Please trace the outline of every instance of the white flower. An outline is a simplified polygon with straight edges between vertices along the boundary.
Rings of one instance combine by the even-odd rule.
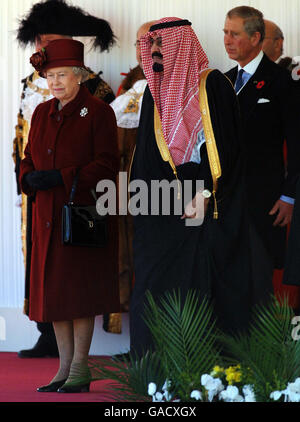
[[[300,378],[297,378],[294,382],[294,383],[297,387],[300,392]]]
[[[203,374],[201,377],[201,385],[205,387],[213,378],[212,376],[207,374]]]
[[[256,402],[255,394],[252,385],[245,385],[243,388],[243,393],[245,398],[245,402]]]
[[[148,395],[152,396],[156,393],[157,387],[155,383],[151,382],[150,384],[149,382],[148,389]]]
[[[298,378],[292,383],[288,383],[287,387],[285,390],[279,391],[275,391],[270,394],[270,398],[271,398],[276,401],[280,399],[283,394],[284,396],[284,402],[300,402],[300,378]]]
[[[288,390],[289,390],[295,393],[299,394],[300,392],[300,378],[298,378],[293,382],[295,383],[288,383]]]
[[[153,402],[161,402],[165,401],[163,399],[164,397],[162,393],[158,392],[156,392],[156,393],[153,397]]]
[[[300,402],[300,396],[299,394],[289,390],[287,390],[287,396],[288,400],[286,401],[293,402]]]
[[[270,398],[276,401],[280,399],[280,398],[283,393],[283,391],[275,391],[270,394]]]
[[[238,387],[229,385],[226,389],[227,390],[221,391],[221,392],[218,397],[226,402],[243,402],[244,400],[243,398],[239,393]]]
[[[208,374],[204,374],[201,378],[201,385],[205,387],[205,388],[208,392],[208,397],[209,401],[212,401],[215,396],[216,395],[225,388],[224,387],[222,383],[222,381],[218,378],[214,378]]]
[[[276,401],[279,400],[282,395],[284,395],[284,402],[288,402],[289,401],[288,398],[289,396],[288,391],[286,388],[285,390],[279,391],[275,391],[270,394],[270,398],[271,398]]]
[[[288,385],[286,391],[288,398],[290,402],[300,402],[300,378],[298,378],[293,382],[295,383],[288,383]]]
[[[196,400],[202,400],[202,395],[200,391],[198,390],[193,390],[191,393],[190,397]]]

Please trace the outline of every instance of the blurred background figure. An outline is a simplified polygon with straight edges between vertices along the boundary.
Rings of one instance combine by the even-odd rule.
[[[120,171],[128,173],[130,170],[130,165],[136,144],[136,140],[144,91],[147,83],[143,70],[140,46],[140,38],[147,33],[155,21],[150,21],[141,25],[137,32],[137,36],[135,45],[136,49],[136,57],[138,64],[126,74],[118,90],[117,98],[110,104],[114,111],[116,116],[118,129],[118,141],[121,160],[120,165]],[[119,266],[120,298],[123,312],[128,312],[131,293],[134,279],[132,243],[133,235],[133,227],[132,216],[129,214],[119,216]],[[112,314],[104,316],[104,326],[109,332],[121,333],[121,314]],[[127,205],[126,198],[119,198],[121,202]],[[127,192],[126,186],[124,191],[120,185],[120,192]],[[121,185],[122,181],[120,178],[119,182]]]
[[[269,20],[264,20],[265,24],[265,31],[266,35],[264,39],[262,49],[269,59],[275,62],[275,63],[291,72],[297,65],[297,63],[294,63],[292,57],[285,56],[283,55],[284,49],[284,35],[281,29],[273,22]]]
[[[262,48],[263,52],[267,55],[270,60],[276,62],[280,59],[283,54],[283,50],[284,36],[282,30],[273,22],[268,20],[264,20],[265,26],[265,37],[263,41]]]

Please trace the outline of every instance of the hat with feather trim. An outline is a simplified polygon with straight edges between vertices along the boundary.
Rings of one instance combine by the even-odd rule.
[[[110,25],[107,21],[84,12],[81,8],[69,5],[63,0],[46,0],[33,5],[26,17],[20,20],[20,24],[17,33],[17,40],[21,45],[34,44],[36,37],[42,34],[57,34],[69,36],[87,36],[96,37],[93,44],[94,48],[100,48],[101,51],[109,50],[115,43],[115,36]]]

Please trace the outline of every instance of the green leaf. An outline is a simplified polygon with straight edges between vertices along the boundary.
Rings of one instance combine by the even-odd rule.
[[[293,382],[300,374],[300,345],[292,339],[291,335],[292,329],[291,321],[293,316],[293,311],[288,305],[287,298],[279,301],[274,298],[268,306],[259,306],[255,307],[253,320],[248,334],[232,336],[221,335],[221,340],[234,359],[241,364],[243,368],[247,368],[252,375],[251,382],[255,384],[255,388],[259,400],[264,401],[270,401],[269,395],[273,391],[277,390],[279,385],[286,386],[288,382]]]
[[[178,379],[182,373],[192,376],[196,373],[200,374],[206,372],[212,368],[218,356],[218,351],[216,345],[216,338],[213,334],[215,327],[215,323],[212,317],[212,310],[205,298],[200,302],[199,293],[195,291],[189,291],[184,301],[179,290],[167,293],[156,302],[149,292],[147,294],[148,303],[145,314],[145,320],[153,336],[156,351],[161,356],[162,362],[172,379]]]

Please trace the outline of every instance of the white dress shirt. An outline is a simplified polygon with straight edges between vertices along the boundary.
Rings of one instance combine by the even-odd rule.
[[[244,83],[244,84],[241,89],[237,92],[238,95],[241,90],[242,90],[251,77],[256,71],[262,59],[264,54],[262,50],[261,50],[259,54],[251,61],[246,65],[243,67],[240,66],[240,64],[238,64],[238,73],[242,68],[244,71],[242,78]]]

